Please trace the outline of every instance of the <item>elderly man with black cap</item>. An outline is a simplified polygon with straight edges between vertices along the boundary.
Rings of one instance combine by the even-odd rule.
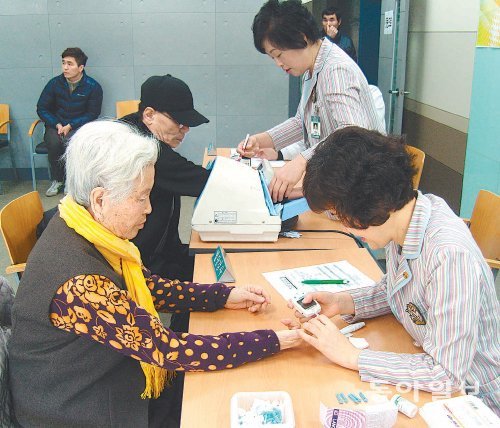
[[[192,93],[186,83],[168,74],[164,76],[152,76],[141,85],[141,100],[138,112],[125,116],[121,120],[133,125],[144,135],[153,136],[162,142],[159,156],[155,168],[154,184],[150,197],[153,212],[148,216],[144,227],[133,240],[141,252],[142,260],[147,268],[163,277],[184,280],[192,280],[194,258],[188,255],[188,246],[181,243],[178,231],[180,212],[180,196],[199,196],[205,185],[209,175],[207,170],[191,162],[173,150],[178,147],[191,127],[195,127],[210,121],[194,109]]]

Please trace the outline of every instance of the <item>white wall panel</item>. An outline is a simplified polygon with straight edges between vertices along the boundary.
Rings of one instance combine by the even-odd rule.
[[[215,0],[132,0],[132,12],[140,14],[147,13],[162,13],[171,12],[175,13],[182,12],[186,13],[215,12]]]
[[[478,23],[479,11],[479,0],[414,0],[410,2],[409,28],[409,32],[476,32]]]
[[[133,65],[133,53],[131,47],[133,45],[131,16],[126,14],[80,14],[77,19],[70,18],[66,15],[49,15],[52,56],[53,65],[59,66],[61,61],[60,55],[66,47],[75,46],[80,47],[89,58],[87,65],[92,66],[122,66]],[[71,19],[71,25],[67,20]]]
[[[410,92],[409,98],[422,103],[468,118],[469,114],[474,56],[475,36],[470,33],[446,33],[410,33],[408,43],[407,69],[406,80],[406,90]]]
[[[50,66],[50,42],[49,29],[46,15],[15,15],[13,16],[0,16],[0,68],[37,67],[45,67]]]
[[[104,1],[100,0],[87,0],[83,1],[67,0],[48,0],[48,14],[66,14],[74,16],[84,14],[121,13],[130,13],[131,9],[131,0],[108,0]]]
[[[142,14],[134,15],[134,42],[133,47],[135,65],[215,65],[215,13],[160,13],[158,14]]]
[[[47,0],[0,0],[0,15],[15,15],[38,14],[47,14]]]
[[[232,13],[217,13],[216,18],[216,26],[217,30],[216,35],[216,60],[218,65],[225,64],[229,64],[234,65],[238,64],[245,65],[263,65],[270,64],[271,60],[268,56],[263,54],[256,50],[253,41],[253,34],[251,28],[254,16],[254,13],[242,13],[238,14]]]

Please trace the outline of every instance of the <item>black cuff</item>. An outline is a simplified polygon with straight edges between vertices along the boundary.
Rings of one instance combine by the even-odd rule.
[[[277,156],[277,160],[284,160],[283,153],[280,151],[278,151],[277,154],[278,158]]]

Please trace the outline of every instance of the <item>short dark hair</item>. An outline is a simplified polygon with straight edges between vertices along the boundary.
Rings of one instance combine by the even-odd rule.
[[[370,226],[382,225],[389,217],[390,213],[399,210],[414,198],[415,194],[412,183],[412,178],[416,172],[412,164],[412,157],[407,151],[403,136],[385,136],[380,133],[353,126],[341,129],[333,133],[323,142],[318,145],[313,156],[308,162],[303,183],[303,190],[307,201],[311,209],[316,212],[333,210],[343,224],[356,229],[365,229]]]
[[[341,19],[341,14],[339,9],[335,7],[326,7],[322,12],[322,18],[324,18],[326,16],[332,15],[336,15],[337,20],[340,21]]]
[[[314,43],[321,38],[320,33],[314,18],[301,1],[293,0],[289,0],[281,2],[277,0],[268,0],[261,8],[254,18],[252,28],[254,40],[254,44],[257,50],[262,53],[266,53],[263,46],[265,40],[277,48],[285,50],[294,49],[304,49],[309,44]]]
[[[69,57],[73,57],[75,60],[78,66],[82,66],[81,65],[85,66],[88,58],[86,55],[80,48],[76,47],[69,47],[71,48],[67,48],[61,53],[61,58]]]

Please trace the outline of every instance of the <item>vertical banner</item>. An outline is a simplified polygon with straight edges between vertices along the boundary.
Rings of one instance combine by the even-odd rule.
[[[476,46],[485,47],[493,47],[500,48],[500,0],[480,0],[480,10],[478,28],[478,32]]]

